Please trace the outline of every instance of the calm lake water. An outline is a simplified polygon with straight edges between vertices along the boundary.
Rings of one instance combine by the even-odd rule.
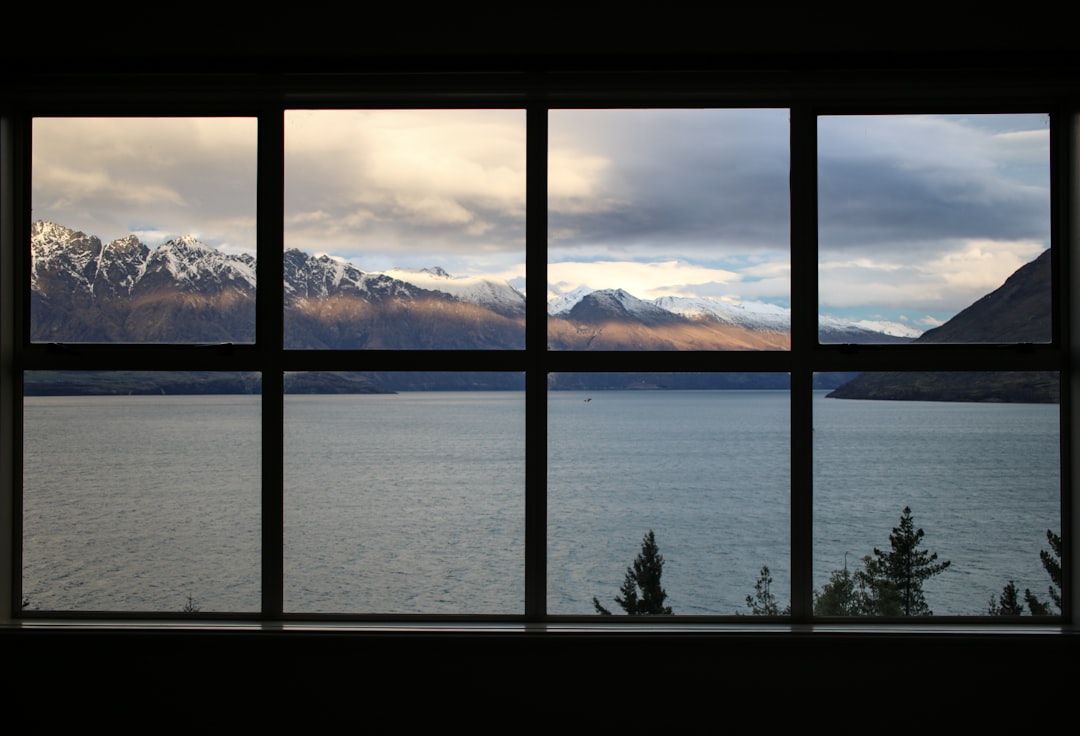
[[[390,395],[286,396],[284,477],[285,611],[298,613],[521,613],[524,599],[524,395],[519,392],[411,392]],[[23,592],[33,610],[181,611],[190,603],[205,612],[253,612],[260,606],[260,410],[257,396],[138,396],[130,397],[28,397],[25,401]],[[663,583],[675,614],[744,614],[762,565],[770,567],[773,593],[782,605],[789,601],[790,529],[789,394],[785,391],[612,391],[549,394],[548,609],[552,614],[592,614],[594,595],[608,608],[621,613],[614,599],[647,531],[653,530],[665,563]],[[953,564],[923,586],[934,614],[980,614],[1009,579],[1045,598],[1049,579],[1038,560],[1049,528],[1059,532],[1058,406],[826,400],[822,391],[814,396],[814,583],[822,586],[831,572],[887,545],[905,505],[925,532],[922,546]]]

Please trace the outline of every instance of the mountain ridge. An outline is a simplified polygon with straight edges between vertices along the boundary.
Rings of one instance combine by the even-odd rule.
[[[132,234],[104,244],[99,238],[58,224],[38,220],[32,226],[31,339],[36,342],[253,343],[256,260],[251,254],[228,255],[187,235],[150,248]],[[291,349],[524,349],[525,295],[506,281],[483,277],[454,278],[440,267],[367,272],[344,260],[291,248],[284,250],[285,346]],[[790,320],[784,308],[760,304],[671,297],[644,301],[621,289],[582,290],[548,299],[550,348],[577,350],[735,350],[788,349]],[[853,325],[841,325],[832,337],[887,342],[905,338],[868,331]]]
[[[151,248],[131,234],[104,244],[99,238],[53,223],[36,221],[32,228],[31,337],[35,342],[81,342],[242,343],[254,341],[256,261],[250,254],[229,255],[186,235]],[[525,295],[507,282],[478,277],[457,280],[441,268],[368,272],[342,259],[290,249],[284,251],[286,348],[295,349],[520,349],[524,347]],[[548,295],[549,349],[582,350],[789,350],[790,313],[784,307],[679,296],[644,301],[621,289],[580,289],[567,295]],[[987,340],[1003,334],[1009,343],[1049,339],[1049,251],[947,323],[913,339],[822,319],[821,342],[971,342],[964,333]],[[318,378],[326,378],[325,392],[478,389],[474,376],[411,371],[406,382],[401,375],[328,372],[290,379],[288,390],[317,391]],[[706,373],[678,377],[652,373],[608,379],[606,385],[555,376],[551,388],[601,389],[650,386],[673,388],[774,388],[775,380],[763,376],[759,382],[721,381]],[[948,374],[954,395],[976,400],[1054,400],[1041,375],[1033,387],[997,380],[997,388],[976,385],[975,375]],[[885,388],[868,389],[873,377],[881,381],[890,374],[842,374],[815,383],[833,398],[880,398]],[[183,394],[182,381],[145,387],[137,381],[129,390]],[[893,385],[893,397],[928,397],[926,390]],[[516,389],[520,381],[502,376],[490,387]],[[983,333],[991,313],[998,332]],[[27,394],[45,389],[30,380]]]
[[[1053,335],[1051,295],[1051,251],[1047,248],[1039,256],[1010,275],[1000,287],[985,295],[940,326],[913,340],[911,344],[1033,344],[1051,342]],[[861,374],[827,394],[827,398],[850,399],[1034,403],[1057,403],[1060,399],[1060,380],[1054,372],[955,371],[917,372],[886,371]]]

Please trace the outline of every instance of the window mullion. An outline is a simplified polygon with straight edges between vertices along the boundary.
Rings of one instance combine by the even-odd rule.
[[[817,342],[818,283],[817,278],[817,248],[816,117],[807,106],[792,107],[790,124],[791,156],[790,192],[791,198],[791,276],[791,422],[790,431],[791,453],[791,593],[792,617],[796,623],[809,621],[812,614],[813,500],[812,409],[814,364],[813,359]]]
[[[0,353],[4,358],[0,363],[0,437],[21,438],[21,366],[15,366],[9,356],[18,356],[23,332],[21,322],[23,312],[17,305],[24,303],[23,261],[18,246],[25,234],[28,206],[22,199],[30,186],[16,186],[17,181],[28,182],[29,156],[28,131],[29,125],[25,118],[3,116],[0,120],[0,192],[9,192],[0,201]],[[16,443],[4,442],[0,450],[0,529],[11,529],[11,535],[0,547],[0,619],[10,620],[19,608],[18,602],[22,595],[20,574],[22,541],[21,516],[21,456]]]
[[[283,611],[284,524],[283,519],[283,430],[284,412],[283,329],[284,155],[284,111],[274,106],[260,115],[258,131],[258,231],[256,340],[260,361],[262,396],[261,436],[262,450],[262,618],[271,620],[280,618]]]
[[[528,620],[539,621],[546,617],[547,501],[547,317],[545,301],[547,264],[547,112],[546,106],[534,105],[527,109],[526,265],[527,293],[533,295],[526,303],[526,349],[529,354],[526,388],[525,569],[525,615]]]

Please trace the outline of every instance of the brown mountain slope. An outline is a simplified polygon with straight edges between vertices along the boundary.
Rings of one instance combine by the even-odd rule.
[[[586,323],[553,317],[548,318],[548,338],[551,349],[565,350],[787,350],[790,346],[790,336],[787,332],[754,330],[708,321],[684,321],[655,327],[637,322],[612,320],[596,323]]]

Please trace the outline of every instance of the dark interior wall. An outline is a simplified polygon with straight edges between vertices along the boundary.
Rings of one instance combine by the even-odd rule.
[[[633,732],[662,727],[665,731],[721,732],[748,727],[769,733],[786,724],[848,734],[897,729],[933,732],[950,723],[972,733],[978,728],[1048,730],[1076,696],[1077,638],[1035,634],[950,636],[942,633],[833,635],[822,632],[783,635],[656,635],[651,637],[571,634],[434,634],[425,637],[372,634],[311,633],[287,636],[219,631],[199,635],[145,632],[0,634],[5,670],[5,700],[30,727],[89,724],[210,729],[225,726],[285,725],[310,731],[331,722],[396,732],[414,726],[476,730],[573,732],[583,726]]]
[[[990,725],[1022,724],[1049,729],[1048,714],[1069,706],[1077,686],[1078,646],[1076,635],[912,634],[655,635],[651,636],[526,634],[417,636],[341,634],[105,632],[1,630],[0,647],[6,702],[32,727],[63,723],[135,724],[149,708],[155,723],[202,729],[230,723],[318,725],[328,714],[359,726],[444,722],[446,726],[541,725],[568,731],[583,723],[621,728],[702,724],[702,730],[744,729],[739,713],[762,729],[786,721],[843,730],[853,722],[885,724],[912,718],[917,724],[944,714]],[[699,11],[687,6],[655,18],[647,8],[616,18],[599,11],[554,11],[495,16],[470,9],[375,14],[361,7],[346,18],[330,8],[287,9],[287,15],[234,15],[197,4],[176,8],[176,17],[151,20],[141,14],[113,15],[97,6],[52,17],[34,17],[52,6],[31,7],[18,35],[9,27],[0,54],[6,75],[40,71],[251,70],[435,70],[466,67],[620,68],[801,69],[823,64],[871,75],[878,68],[998,66],[1055,70],[1078,68],[1073,24],[1041,14],[992,20],[937,13],[928,17],[888,8],[872,18],[816,10]]]
[[[966,4],[939,5],[926,13],[900,6],[871,13],[809,5],[783,9],[766,4],[720,8],[688,3],[620,10],[579,5],[571,9],[540,6],[521,11],[467,6],[313,7],[309,4],[283,12],[252,12],[252,8],[191,1],[162,16],[95,5],[72,6],[59,13],[44,5],[28,6],[6,32],[0,57],[25,68],[64,68],[82,70],[107,67],[139,72],[155,66],[206,70],[262,66],[298,69],[302,63],[320,60],[343,69],[369,68],[381,62],[401,69],[456,64],[469,59],[528,57],[595,67],[623,64],[630,56],[651,64],[768,65],[800,66],[818,59],[857,55],[884,64],[924,64],[947,58],[956,64],[979,66],[990,56],[1018,67],[1044,63],[1051,56],[1073,55],[1078,47],[1073,23],[1047,12],[996,12]]]

